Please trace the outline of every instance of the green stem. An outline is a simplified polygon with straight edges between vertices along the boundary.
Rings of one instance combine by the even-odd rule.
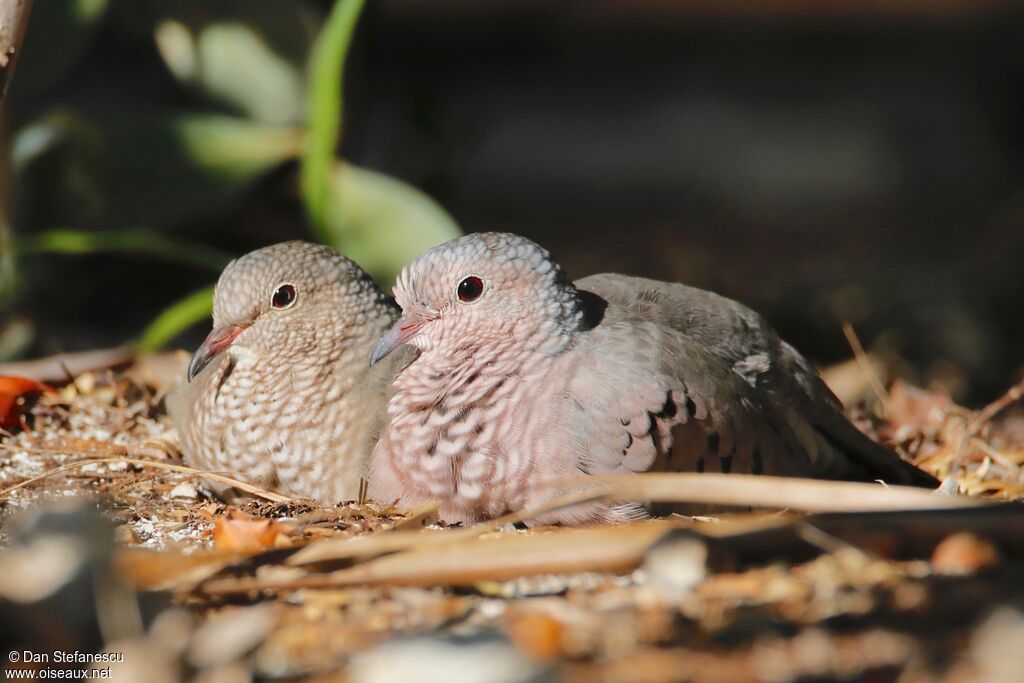
[[[301,162],[301,189],[307,215],[315,232],[322,242],[328,240],[327,225],[328,201],[331,185],[331,172],[342,131],[344,66],[351,43],[354,28],[363,6],[363,0],[337,0],[325,26],[317,40],[312,53],[308,110],[309,121],[306,145]]]
[[[188,328],[209,318],[211,314],[214,285],[210,285],[183,298],[164,310],[156,319],[145,328],[139,338],[135,343],[135,347],[141,352],[149,352],[158,350]]]

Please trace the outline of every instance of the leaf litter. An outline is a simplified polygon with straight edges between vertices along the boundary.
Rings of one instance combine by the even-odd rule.
[[[347,501],[328,506],[277,494],[182,465],[162,400],[183,368],[180,354],[139,358],[126,369],[85,371],[20,407],[19,426],[0,434],[0,503],[6,526],[0,571],[12,578],[0,592],[0,605],[22,615],[73,618],[43,595],[77,596],[89,606],[77,637],[82,646],[126,652],[113,677],[203,681],[265,679],[303,680],[724,681],[854,680],[933,681],[1003,680],[1024,651],[1012,638],[1024,633],[1024,506],[1024,415],[1016,404],[1023,387],[1019,384],[981,411],[965,410],[947,395],[896,381],[870,404],[858,401],[850,415],[861,428],[945,482],[939,493],[876,485],[669,474],[601,480],[573,500],[556,501],[544,509],[588,499],[646,498],[660,502],[723,502],[746,511],[707,517],[672,516],[628,525],[579,528],[523,527],[542,508],[467,528],[438,525],[434,505],[404,513],[369,502]],[[90,571],[117,589],[76,594],[76,574]],[[54,633],[29,629],[17,633],[31,647],[53,646]],[[233,486],[241,497],[227,503],[211,495],[212,480]],[[94,517],[108,531],[109,547],[81,529]],[[67,572],[37,571],[48,563],[68,563]],[[61,543],[92,550],[71,554]]]

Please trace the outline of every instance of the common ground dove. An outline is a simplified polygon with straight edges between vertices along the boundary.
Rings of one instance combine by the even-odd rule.
[[[254,251],[230,263],[220,277],[214,293],[213,330],[193,356],[187,379],[171,397],[170,410],[179,430],[186,462],[199,469],[229,473],[249,483],[329,503],[355,498],[373,446],[381,427],[396,363],[370,368],[367,363],[374,343],[400,315],[397,307],[358,265],[330,248],[293,240]]]
[[[511,233],[471,234],[437,246],[414,260],[399,277],[394,294],[404,314],[375,347],[372,360],[379,361],[403,343],[417,347],[420,355],[394,378],[395,392],[387,407],[388,424],[374,452],[369,492],[378,501],[408,506],[437,499],[444,520],[468,523],[542,503],[573,490],[542,485],[542,481],[585,474],[660,471],[732,472],[937,485],[933,478],[866,437],[844,417],[841,405],[806,361],[753,311],[720,295],[687,286],[613,274],[593,275],[574,284],[543,247]],[[560,522],[628,519],[644,513],[638,504],[576,506],[545,519]]]

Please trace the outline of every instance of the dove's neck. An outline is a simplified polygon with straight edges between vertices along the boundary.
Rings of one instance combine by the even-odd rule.
[[[502,474],[493,469],[507,466],[512,472],[529,463],[528,450],[517,446],[524,438],[523,424],[534,422],[529,418],[530,407],[548,405],[543,392],[558,390],[547,378],[560,359],[527,347],[509,338],[460,356],[461,362],[455,364],[436,353],[425,352],[404,370],[394,381],[395,393],[387,407],[388,427],[378,447],[381,458],[411,500],[443,500],[459,509],[475,509],[484,504],[492,491],[487,482],[503,488],[508,473]],[[493,497],[496,509],[488,509],[486,517],[502,514],[511,494],[504,490]],[[476,518],[475,512],[465,519]],[[503,458],[492,457],[500,452]]]
[[[555,287],[541,304],[540,322],[534,325],[527,334],[521,334],[518,339],[522,345],[547,356],[557,356],[572,348],[584,334],[597,325],[603,316],[606,302],[595,295],[579,290],[570,283],[566,282]]]
[[[388,426],[377,450],[390,484],[378,483],[384,496],[400,493],[408,500],[441,500],[455,512],[453,517],[469,520],[496,516],[525,504],[527,473],[533,469],[540,436],[545,432],[556,396],[564,391],[557,372],[579,335],[585,334],[587,319],[581,307],[569,304],[567,316],[530,321],[518,320],[483,339],[427,349],[394,380],[395,393],[388,406]]]
[[[394,383],[395,394],[388,411],[394,427],[403,414],[419,413],[441,406],[445,408],[430,416],[430,423],[443,422],[464,411],[477,410],[489,411],[496,400],[504,399],[516,386],[537,387],[547,372],[599,321],[604,309],[604,302],[594,295],[579,291],[570,284],[555,291],[542,302],[539,311],[541,315],[503,320],[485,335],[470,336],[453,334],[435,340],[435,344],[423,350],[417,359],[398,375]]]

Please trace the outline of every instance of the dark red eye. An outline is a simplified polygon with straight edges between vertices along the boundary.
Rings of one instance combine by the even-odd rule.
[[[468,276],[459,283],[457,290],[457,294],[460,301],[467,303],[474,301],[480,297],[483,292],[484,284],[480,278],[475,276]]]
[[[279,309],[284,309],[290,307],[294,302],[296,298],[296,290],[294,286],[290,284],[281,284],[274,292],[272,296],[272,307]]]

